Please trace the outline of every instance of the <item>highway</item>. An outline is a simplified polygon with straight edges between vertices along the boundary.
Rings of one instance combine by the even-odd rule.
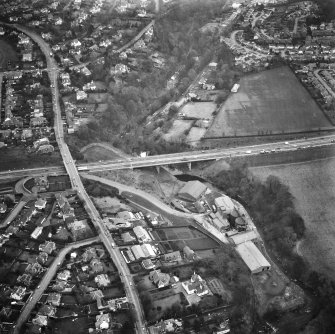
[[[133,306],[136,313],[136,320],[135,322],[136,332],[140,334],[147,333],[142,307],[138,296],[136,288],[133,283],[128,268],[124,259],[118,250],[114,248],[115,244],[109,232],[105,227],[96,208],[87,193],[81,181],[75,162],[72,157],[67,145],[64,140],[64,134],[63,123],[61,119],[61,110],[59,102],[59,97],[58,82],[57,78],[59,69],[55,61],[50,47],[40,36],[31,30],[17,24],[12,25],[27,35],[37,43],[46,57],[48,72],[51,85],[52,95],[54,110],[54,126],[56,138],[65,167],[66,171],[70,178],[73,190],[76,190],[84,205],[92,221],[99,233],[100,238],[109,253],[119,272],[123,277],[123,282],[125,286],[125,290],[129,301]]]
[[[276,152],[290,152],[302,149],[307,149],[313,147],[317,147],[330,145],[334,145],[335,141],[335,135],[328,135],[326,136],[275,142],[262,144],[228,148],[224,148],[208,150],[183,152],[179,153],[142,157],[137,157],[126,159],[98,162],[78,165],[79,171],[94,172],[108,170],[116,170],[130,168],[141,168],[145,167],[184,163],[203,161],[217,160],[226,158],[241,157],[246,157],[254,155],[275,153]]]
[[[71,244],[61,250],[56,257],[51,265],[45,273],[39,285],[32,293],[27,302],[24,306],[17,321],[15,326],[13,326],[12,334],[19,334],[21,328],[29,318],[30,314],[33,310],[40,299],[43,293],[47,288],[50,282],[63,262],[66,255],[67,254],[74,249],[84,246],[86,246],[96,242],[100,242],[99,237],[89,239]]]
[[[286,141],[280,141],[255,145],[242,146],[229,148],[221,148],[209,150],[193,151],[144,157],[138,157],[122,158],[118,160],[108,160],[91,163],[77,163],[80,172],[96,172],[108,170],[117,170],[133,168],[137,168],[194,162],[224,159],[228,159],[236,157],[246,157],[254,155],[265,154],[280,152],[289,152],[323,146],[334,145],[335,135],[325,135],[317,137],[300,139]],[[0,179],[29,176],[37,176],[42,174],[49,175],[57,175],[66,174],[65,167],[44,167],[42,168],[24,169],[0,172]],[[65,157],[65,164],[68,168],[71,160],[71,166],[74,163],[68,151]]]

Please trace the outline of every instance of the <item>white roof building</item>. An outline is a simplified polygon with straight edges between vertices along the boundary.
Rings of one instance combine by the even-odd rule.
[[[245,232],[235,234],[231,236],[230,236],[229,240],[230,240],[236,245],[238,245],[247,241],[251,241],[257,239],[258,237],[256,230],[253,230]]]
[[[264,256],[252,241],[247,241],[236,246],[236,249],[239,254],[252,273],[258,273],[271,268],[270,264]]]
[[[135,245],[131,247],[132,252],[134,255],[137,261],[139,259],[145,258],[147,257],[143,251],[141,247],[141,245]]]
[[[144,242],[152,241],[152,240],[148,232],[141,226],[135,226],[133,229],[134,232],[136,236],[139,241]]]
[[[217,207],[218,210],[224,214],[232,214],[235,208],[235,206],[231,198],[225,195],[223,195],[223,196],[215,198],[214,202]]]
[[[156,254],[153,248],[150,244],[142,244],[141,246],[142,250],[145,255],[145,257],[155,257],[156,255]]]
[[[35,229],[31,234],[31,238],[35,239],[39,238],[37,237],[42,233],[43,227],[41,226],[36,227]]]

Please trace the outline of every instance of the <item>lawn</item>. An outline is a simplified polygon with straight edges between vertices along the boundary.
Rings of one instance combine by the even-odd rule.
[[[332,128],[331,124],[307,91],[301,84],[289,67],[286,66],[259,73],[248,75],[241,79],[239,92],[230,94],[205,136],[206,138],[213,137],[238,136],[302,132],[327,128]]]
[[[188,143],[193,146],[196,146],[199,142],[202,137],[206,134],[206,130],[205,128],[193,127],[192,127],[187,137],[187,143]]]
[[[101,160],[117,160],[123,158],[114,152],[103,147],[97,146],[95,146],[85,149],[84,154],[85,160],[89,162],[95,162]]]
[[[334,173],[335,165],[335,158],[329,158],[329,159],[293,164],[264,167],[260,167],[250,168],[253,174],[263,180],[269,175],[274,175],[279,177],[283,182],[289,186],[291,192],[295,198],[295,205],[298,212],[300,213],[304,220],[306,228],[305,237],[298,247],[298,251],[308,262],[313,269],[321,272],[329,276],[330,278],[335,279],[335,227],[334,223],[335,219],[335,177]]]
[[[158,320],[164,313],[164,312],[174,304],[176,304],[180,305],[181,301],[181,297],[179,293],[178,294],[174,294],[165,298],[160,299],[152,301],[152,308],[155,309],[152,313],[151,311],[150,320],[153,320],[151,321]]]
[[[192,127],[192,125],[194,121],[190,120],[180,120],[178,119],[174,121],[172,126],[168,133],[163,136],[165,140],[169,141],[173,141],[176,140]]]
[[[199,119],[209,119],[213,116],[212,115],[216,108],[216,104],[212,102],[190,102],[185,105],[182,108],[179,112],[185,114],[185,117],[187,117]]]

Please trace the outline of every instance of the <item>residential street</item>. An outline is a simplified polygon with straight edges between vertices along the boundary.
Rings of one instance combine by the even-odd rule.
[[[48,71],[52,89],[53,102],[55,119],[54,120],[54,126],[56,138],[65,167],[70,178],[73,190],[77,190],[79,196],[84,203],[85,208],[97,230],[101,239],[114,262],[119,272],[123,274],[126,293],[129,301],[133,304],[137,319],[135,324],[137,333],[147,333],[143,311],[136,288],[131,279],[127,276],[128,269],[124,259],[118,251],[114,247],[115,244],[109,232],[104,226],[100,217],[99,213],[88,195],[82,183],[74,160],[64,139],[64,134],[63,123],[61,117],[61,110],[59,100],[58,80],[57,79],[59,70],[50,47],[38,34],[22,26],[15,24],[14,27],[23,32],[33,39],[40,47],[46,58]]]
[[[17,321],[15,326],[13,326],[12,334],[19,334],[21,328],[28,319],[30,314],[41,297],[45,289],[46,289],[62,263],[66,255],[73,250],[80,247],[89,245],[93,243],[100,242],[99,236],[93,238],[82,241],[70,244],[66,247],[61,250],[55,259],[52,264],[45,273],[41,281],[39,286],[32,293],[32,294],[23,308]]]

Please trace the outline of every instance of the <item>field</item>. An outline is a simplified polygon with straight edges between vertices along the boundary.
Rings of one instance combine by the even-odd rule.
[[[304,87],[300,83],[291,70],[287,66],[249,75],[241,79],[240,84],[240,88],[238,92],[230,95],[222,107],[212,125],[206,134],[206,138],[213,137],[238,136],[273,134],[300,132],[322,129],[333,127]]]
[[[188,143],[193,146],[196,146],[199,142],[202,137],[206,134],[206,130],[205,128],[193,127],[192,127],[187,137],[187,143]]]
[[[263,180],[269,175],[274,175],[279,177],[283,182],[289,186],[291,192],[295,198],[296,209],[304,219],[306,227],[305,237],[298,247],[298,251],[308,262],[312,268],[325,274],[334,279],[335,275],[335,209],[334,205],[335,197],[335,177],[334,173],[335,165],[335,158],[327,159],[309,162],[265,167],[258,167],[250,168],[253,174]]]
[[[209,238],[199,231],[195,229],[186,227],[177,227],[175,228],[165,228],[157,229],[152,232],[156,240],[162,240],[161,244],[167,251],[172,250],[182,250],[185,246],[189,246],[192,250],[203,250],[217,248],[218,246],[217,242]]]
[[[85,149],[83,153],[86,161],[91,162],[95,162],[101,160],[116,160],[121,158],[121,157],[111,150],[109,150],[103,147],[96,146]]]
[[[216,108],[216,104],[212,102],[190,102],[183,106],[179,112],[185,114],[186,117],[188,117],[200,119],[209,119],[213,116],[212,115]]]
[[[173,123],[173,125],[167,134],[164,135],[164,139],[168,141],[172,141],[176,140],[186,131],[190,129],[193,123],[193,121],[187,120],[175,120]]]

